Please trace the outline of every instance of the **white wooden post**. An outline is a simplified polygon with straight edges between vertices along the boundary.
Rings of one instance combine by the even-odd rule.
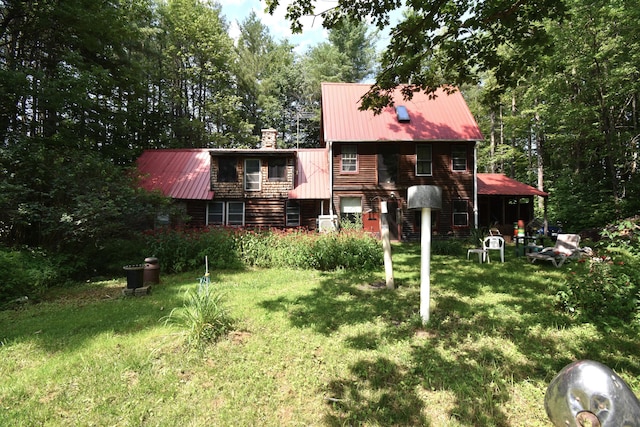
[[[380,205],[381,217],[381,236],[383,247],[384,262],[386,283],[386,287],[389,289],[394,289],[393,267],[392,262],[389,227],[387,215],[388,215],[388,211],[387,202],[381,201]]]
[[[420,315],[424,323],[429,322],[430,312],[430,259],[431,237],[431,208],[423,208],[421,214],[421,222],[422,226],[421,237],[421,276],[420,299]]]
[[[408,209],[421,209],[421,273],[420,296],[420,315],[424,323],[429,322],[430,312],[430,262],[431,240],[431,209],[441,209],[442,205],[442,191],[440,187],[428,185],[421,185],[419,186],[413,186],[408,188]]]

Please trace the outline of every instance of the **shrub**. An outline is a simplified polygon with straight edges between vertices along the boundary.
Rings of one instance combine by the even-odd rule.
[[[572,271],[563,287],[558,294],[559,303],[568,312],[575,313],[583,318],[604,317],[615,318],[625,321],[640,321],[639,293],[640,289],[640,245],[638,219],[621,221],[606,228],[603,233],[603,238],[596,248],[598,255],[589,261],[589,268],[584,271]]]
[[[361,269],[368,270],[382,266],[382,250],[380,242],[370,235],[362,231],[344,230],[338,233],[320,234],[299,229],[277,230],[247,230],[216,228],[191,230],[165,229],[146,234],[146,244],[147,252],[158,258],[163,269],[169,272],[181,272],[193,270],[200,267],[206,255],[212,268],[238,268],[244,265],[266,268],[278,267],[305,269],[333,270],[338,268]]]
[[[184,329],[188,346],[197,349],[202,349],[207,345],[215,342],[232,330],[235,321],[230,315],[224,304],[224,299],[222,294],[216,291],[212,285],[208,284],[200,287],[196,290],[192,289],[185,293],[185,302],[182,308],[173,309],[168,316],[164,319],[166,323],[173,324]]]
[[[32,299],[38,297],[47,288],[60,279],[56,269],[55,261],[48,257],[41,251],[24,249],[19,251],[0,247],[0,298],[0,305],[16,298],[26,296]]]
[[[571,271],[564,287],[558,293],[558,298],[561,305],[567,312],[575,314],[581,318],[587,320],[598,318],[614,317],[624,321],[631,321],[636,317],[638,306],[638,290],[631,277],[611,262],[599,261],[591,261],[587,274],[580,274],[575,271]]]
[[[361,231],[343,232],[337,233],[329,233],[321,235],[311,244],[311,261],[314,268],[327,271],[342,268],[357,270],[370,270],[378,267],[383,264],[383,256],[381,243],[373,237]]]
[[[460,256],[466,253],[464,242],[459,239],[434,239],[431,243],[431,250],[432,254],[437,255],[445,255]]]
[[[202,267],[206,255],[211,268],[234,268],[240,266],[241,262],[238,253],[236,232],[231,229],[219,228],[199,229],[164,228],[145,233],[145,247],[149,256],[154,256],[158,258],[162,269],[167,272],[172,273],[191,271]]]

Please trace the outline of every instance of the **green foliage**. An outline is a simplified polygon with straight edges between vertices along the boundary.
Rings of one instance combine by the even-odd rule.
[[[465,254],[466,250],[464,242],[458,239],[434,239],[431,243],[431,250],[432,254],[437,255],[441,255],[460,256]]]
[[[185,302],[183,307],[174,309],[164,320],[185,330],[186,340],[189,347],[202,350],[209,344],[213,343],[226,334],[231,331],[235,322],[225,305],[223,294],[215,289],[215,285],[207,284],[195,290],[188,290],[185,294]]]
[[[615,369],[637,396],[640,390],[637,332],[628,324],[577,323],[563,313],[549,311],[560,279],[568,270],[532,264],[508,251],[506,264],[469,262],[465,257],[436,257],[431,264],[431,320],[425,326],[419,316],[420,284],[420,245],[393,244],[396,290],[368,284],[379,283],[385,273],[318,272],[269,269],[213,272],[214,289],[224,294],[224,305],[238,322],[229,334],[200,352],[182,352],[186,330],[157,321],[174,308],[183,309],[185,289],[194,289],[193,273],[165,277],[149,298],[120,298],[124,280],[79,285],[46,295],[41,304],[29,305],[18,311],[0,311],[0,402],[0,424],[9,426],[58,425],[62,409],[66,425],[185,425],[246,426],[310,425],[399,426],[511,426],[546,427],[550,425],[542,400],[551,378],[570,361],[594,358]]]
[[[504,87],[516,82],[515,76],[524,75],[549,48],[551,44],[543,21],[548,18],[556,20],[562,19],[566,10],[564,1],[541,0],[525,5],[520,4],[507,8],[499,1],[476,2],[468,0],[457,2],[414,2],[407,6],[406,12],[397,26],[381,59],[382,70],[378,73],[375,86],[364,99],[363,107],[379,110],[390,102],[389,90],[395,88],[399,82],[413,82],[407,93],[409,97],[413,90],[433,90],[444,84],[460,85],[477,81],[479,72],[493,71],[500,86]],[[390,24],[391,14],[399,7],[396,2],[375,3],[340,0],[336,6],[325,11],[317,11],[315,3],[303,0],[296,0],[288,8],[288,17],[293,31],[301,31],[300,17],[322,13],[324,28],[339,28],[350,22],[357,21],[371,22],[381,30]],[[267,0],[268,10],[272,13],[281,2],[277,0]]]
[[[341,268],[356,270],[371,270],[377,268],[383,264],[382,246],[378,240],[362,232],[344,231],[339,233],[330,233],[319,235],[312,243],[310,248],[312,260],[310,261],[314,268],[325,271]]]
[[[169,272],[182,272],[201,268],[205,256],[208,257],[210,267],[218,269],[231,269],[243,266],[252,266],[265,268],[280,267],[303,269],[333,270],[339,268],[371,270],[382,265],[382,249],[379,241],[364,232],[351,230],[338,233],[321,234],[302,230],[244,230],[213,227],[209,229],[162,229],[145,234],[147,252],[159,258],[162,268]]]
[[[591,321],[597,318],[615,318],[621,321],[627,322],[635,319],[640,320],[640,309],[637,283],[617,265],[600,260],[591,264],[586,274],[580,274],[575,271],[571,272],[566,282],[565,288],[559,291],[557,295],[560,303],[564,310],[576,314],[585,321]]]
[[[163,228],[145,233],[145,246],[147,253],[158,258],[162,269],[168,273],[190,271],[203,268],[205,256],[207,256],[210,268],[237,268],[242,266],[238,252],[238,242],[236,230],[223,228],[199,229]]]
[[[482,227],[478,228],[471,228],[470,230],[470,234],[469,238],[471,245],[477,247],[481,245],[484,239],[488,234],[488,232],[486,228]]]
[[[37,298],[49,287],[57,283],[59,279],[58,270],[54,262],[41,251],[15,250],[0,247],[0,305],[16,298],[26,296],[31,299]]]
[[[597,317],[616,319],[627,322],[631,321],[640,322],[640,240],[639,227],[640,217],[620,221],[606,228],[603,232],[604,239],[597,246],[598,256],[591,259],[587,269],[575,269],[569,276],[564,287],[558,293],[558,298],[561,305],[566,311],[577,314],[584,319],[590,319]]]
[[[351,215],[341,216],[339,220],[339,226],[340,230],[357,231],[362,230],[363,226],[362,214],[353,214]]]

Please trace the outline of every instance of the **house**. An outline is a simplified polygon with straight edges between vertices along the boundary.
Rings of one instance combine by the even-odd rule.
[[[476,143],[483,138],[479,128],[460,92],[448,94],[442,89],[431,95],[415,92],[411,100],[404,100],[398,89],[392,97],[394,105],[384,108],[379,114],[359,110],[359,101],[371,87],[365,84],[323,83],[322,88],[321,144],[329,151],[330,167],[331,213],[346,217],[357,214],[362,215],[365,228],[373,232],[379,231],[380,201],[386,201],[391,238],[409,240],[418,238],[421,226],[420,213],[407,210],[407,188],[416,185],[435,185],[442,188],[442,210],[433,213],[431,226],[434,233],[446,235],[466,235],[475,224],[476,188]]]
[[[273,129],[264,129],[262,133],[262,146],[257,149],[188,149],[146,150],[137,161],[142,187],[148,190],[159,190],[166,196],[171,197],[190,219],[189,224],[193,226],[213,225],[247,227],[303,227],[315,229],[317,218],[329,211],[328,166],[326,149],[305,149],[297,150],[277,148],[277,132]]]
[[[310,229],[334,227],[338,219],[361,218],[365,229],[373,233],[379,233],[382,202],[386,202],[391,237],[400,240],[418,239],[421,227],[419,212],[407,210],[407,189],[415,185],[436,185],[442,188],[442,209],[432,214],[432,232],[443,235],[465,235],[478,224],[488,226],[500,213],[499,222],[509,224],[513,217],[520,218],[519,204],[513,207],[511,201],[545,194],[523,184],[476,173],[476,145],[482,135],[460,92],[449,94],[439,90],[431,96],[418,92],[408,101],[398,93],[393,100],[395,105],[383,109],[380,114],[359,110],[359,102],[370,86],[365,84],[324,83],[322,87],[321,136],[320,149],[278,149],[276,129],[263,129],[261,147],[253,149],[214,149],[146,150],[137,161],[142,178],[141,185],[147,189],[160,191],[174,200],[190,218],[190,224],[195,226],[214,225],[256,227],[304,227]],[[517,190],[498,196],[517,184]]]

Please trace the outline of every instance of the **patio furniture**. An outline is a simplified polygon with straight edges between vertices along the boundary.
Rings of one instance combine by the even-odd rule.
[[[500,256],[501,262],[505,263],[504,262],[504,255],[505,241],[503,237],[499,236],[489,236],[484,239],[483,243],[483,247],[486,252],[487,260],[490,264],[490,251],[500,251]]]
[[[467,258],[469,261],[471,253],[472,254],[478,254],[479,263],[481,263],[485,261],[487,255],[487,251],[483,248],[471,248],[473,249],[468,249],[467,254]]]
[[[480,263],[485,262],[490,263],[489,251],[494,250],[500,252],[500,256],[501,262],[504,262],[504,255],[505,241],[503,237],[499,236],[489,236],[482,239],[482,243],[480,248],[474,248],[468,249],[467,254],[467,259],[469,259],[471,254],[478,254],[478,258]]]
[[[532,264],[539,260],[551,262],[555,267],[560,267],[569,259],[579,257],[581,252],[579,246],[580,240],[580,236],[576,234],[559,234],[554,247],[548,247],[541,250],[540,252],[526,254]]]
[[[542,244],[537,244],[542,242],[542,236],[518,236],[514,238],[515,244],[515,250],[516,256],[521,256],[526,255],[533,252],[540,252],[543,248]]]

